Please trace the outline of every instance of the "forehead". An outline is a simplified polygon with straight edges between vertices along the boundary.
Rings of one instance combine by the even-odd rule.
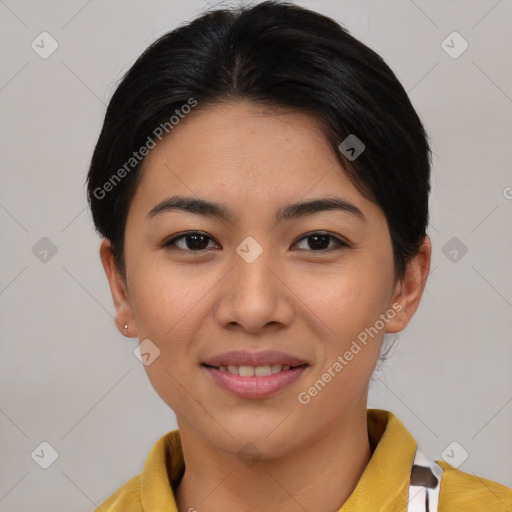
[[[315,118],[300,112],[257,105],[244,100],[201,108],[200,103],[194,112],[187,116],[146,156],[142,170],[143,176],[133,201],[148,206],[172,194],[184,194],[242,204],[245,210],[255,211],[303,198],[336,193],[347,200],[371,207],[349,180],[327,140],[320,124]]]
[[[199,106],[179,123],[146,157],[145,167],[151,167],[155,160],[160,163],[173,157],[175,165],[185,160],[189,167],[195,168],[195,163],[204,168],[205,160],[210,160],[210,168],[222,161],[222,166],[231,165],[242,171],[248,168],[252,170],[266,166],[267,173],[277,168],[285,170],[286,157],[296,164],[306,156],[308,160],[316,158],[330,159],[335,163],[334,156],[321,129],[320,123],[310,116],[303,113],[276,107],[271,108],[257,105],[246,100],[239,100],[225,104],[203,107]],[[275,160],[278,155],[282,156]]]

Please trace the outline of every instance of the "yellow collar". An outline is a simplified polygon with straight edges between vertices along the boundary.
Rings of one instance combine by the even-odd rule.
[[[408,499],[408,489],[413,459],[417,447],[415,440],[395,415],[388,411],[377,409],[367,409],[367,418],[369,439],[373,454],[356,487],[339,512],[359,512],[366,509],[375,512],[406,510]],[[177,486],[184,472],[184,462],[179,430],[174,430],[164,435],[155,443],[146,460],[141,476],[141,501],[144,512],[153,512],[164,510],[171,512],[178,512],[173,491]]]

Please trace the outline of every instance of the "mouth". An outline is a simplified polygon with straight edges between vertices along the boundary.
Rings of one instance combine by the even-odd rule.
[[[243,368],[249,368],[258,369],[258,372],[268,372],[264,374],[266,375],[277,373],[287,366],[291,368],[307,364],[307,361],[296,356],[282,352],[273,350],[258,351],[260,352],[240,351],[234,351],[223,353],[213,357],[204,360],[202,364],[223,371],[228,371]]]
[[[296,369],[297,368],[309,366],[306,363],[293,366],[286,364],[269,364],[256,366],[248,365],[231,365],[233,364],[214,366],[203,363],[203,366],[223,372],[228,372],[231,374],[243,377],[263,377],[280,373]]]
[[[223,391],[241,398],[257,399],[269,397],[290,386],[303,376],[310,364],[302,359],[281,352],[271,351],[256,352],[256,353],[236,351],[223,354],[209,359],[200,364],[204,371]]]

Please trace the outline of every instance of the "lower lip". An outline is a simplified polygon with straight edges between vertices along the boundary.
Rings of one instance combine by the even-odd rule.
[[[308,366],[301,366],[277,373],[266,376],[258,376],[244,377],[230,373],[229,371],[222,371],[215,368],[202,365],[203,369],[207,372],[220,387],[234,395],[243,398],[250,398],[255,399],[268,397],[289,386],[299,379]]]

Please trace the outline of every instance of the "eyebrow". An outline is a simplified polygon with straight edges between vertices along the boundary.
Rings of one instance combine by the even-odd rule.
[[[188,212],[209,217],[212,217],[224,220],[228,222],[232,222],[234,215],[228,207],[222,204],[198,198],[175,195],[165,199],[159,203],[148,212],[146,219],[149,220],[162,213],[175,210]],[[359,208],[343,199],[336,197],[324,197],[290,204],[286,205],[278,210],[275,217],[276,222],[280,222],[301,217],[323,211],[336,210],[348,213],[366,222],[367,220],[363,213]]]

